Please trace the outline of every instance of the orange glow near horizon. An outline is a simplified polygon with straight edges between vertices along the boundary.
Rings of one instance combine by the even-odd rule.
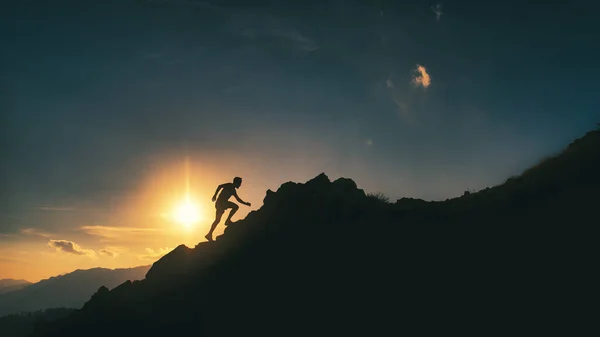
[[[144,174],[131,178],[136,180],[132,189],[117,192],[97,201],[78,200],[58,210],[31,208],[27,224],[17,232],[2,236],[3,241],[0,247],[0,278],[26,279],[33,282],[79,269],[102,268],[126,268],[151,264],[173,249],[182,244],[192,248],[203,241],[215,216],[215,205],[211,198],[218,185],[231,181],[236,176],[243,176],[244,182],[239,192],[242,199],[252,202],[252,207],[241,207],[234,217],[234,221],[242,219],[251,211],[259,208],[267,189],[276,189],[283,181],[294,180],[303,181],[315,176],[314,172],[303,172],[296,163],[285,169],[276,165],[265,168],[247,160],[257,157],[240,156],[236,154],[206,152],[201,155],[185,157],[167,154],[153,158],[148,162]],[[49,245],[50,240],[69,241],[89,253],[68,252]],[[212,236],[217,239],[226,228],[223,224],[226,214]],[[281,172],[287,172],[285,176],[279,176]],[[45,225],[36,227],[37,222]]]

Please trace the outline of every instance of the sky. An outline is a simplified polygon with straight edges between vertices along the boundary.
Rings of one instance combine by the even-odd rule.
[[[600,25],[597,1],[548,2],[412,1],[334,1],[56,0],[1,1],[0,16],[0,277],[38,280],[77,269],[130,267],[149,264],[181,243],[192,247],[203,240],[215,213],[210,199],[217,186],[239,175],[244,179],[238,194],[253,206],[242,206],[235,219],[261,207],[267,188],[274,190],[286,181],[304,182],[324,172],[332,179],[350,177],[366,192],[383,192],[393,200],[403,197],[442,200],[501,183],[549,155],[553,155],[600,122],[596,84],[600,74]],[[200,220],[190,227],[173,220],[173,211],[188,195],[199,210]]]

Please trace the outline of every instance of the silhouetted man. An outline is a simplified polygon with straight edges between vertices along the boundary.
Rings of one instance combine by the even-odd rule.
[[[220,221],[223,214],[228,208],[232,208],[224,225],[230,225],[232,216],[236,213],[240,206],[228,200],[231,196],[235,197],[237,201],[244,205],[251,206],[251,203],[242,201],[237,194],[235,190],[241,186],[242,180],[240,177],[235,177],[232,183],[226,183],[219,185],[212,199],[213,202],[217,201],[215,205],[216,209],[216,218],[211,227],[208,233],[205,237],[208,241],[213,241],[212,235],[216,227]],[[222,190],[218,198],[217,195],[221,189]]]

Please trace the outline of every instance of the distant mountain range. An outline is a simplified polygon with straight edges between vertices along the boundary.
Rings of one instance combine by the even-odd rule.
[[[37,326],[34,336],[52,337],[161,336],[342,336],[537,335],[584,336],[593,331],[597,318],[594,312],[597,283],[595,275],[600,177],[600,130],[596,130],[575,141],[562,152],[498,186],[445,201],[431,202],[415,199],[401,199],[393,203],[380,196],[367,194],[350,179],[340,178],[332,181],[323,173],[305,183],[286,182],[275,191],[268,190],[262,207],[227,227],[215,242],[201,242],[194,249],[181,245],[154,263],[144,280],[124,283],[111,290],[102,286],[84,306],[67,317]]]
[[[0,282],[0,294],[2,294],[21,289],[33,283],[30,282],[25,280],[5,279],[1,279]]]
[[[22,289],[6,292],[0,295],[0,316],[23,312],[31,312],[51,308],[81,308],[94,292],[102,286],[112,288],[128,280],[138,280],[143,279],[150,266],[143,266],[135,268],[119,269],[113,269],[97,268],[85,270],[79,270],[59,276],[49,278],[33,284],[16,281],[5,281],[9,288],[22,286]]]

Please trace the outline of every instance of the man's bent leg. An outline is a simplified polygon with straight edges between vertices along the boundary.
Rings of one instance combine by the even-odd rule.
[[[216,213],[216,217],[214,222],[212,224],[210,229],[208,233],[205,237],[208,241],[213,241],[212,236],[213,233],[221,219],[224,210],[220,209],[217,209]]]
[[[229,202],[228,207],[232,209],[231,210],[225,223],[230,225],[232,216],[236,213],[239,208],[240,207],[236,204],[232,202]]]

